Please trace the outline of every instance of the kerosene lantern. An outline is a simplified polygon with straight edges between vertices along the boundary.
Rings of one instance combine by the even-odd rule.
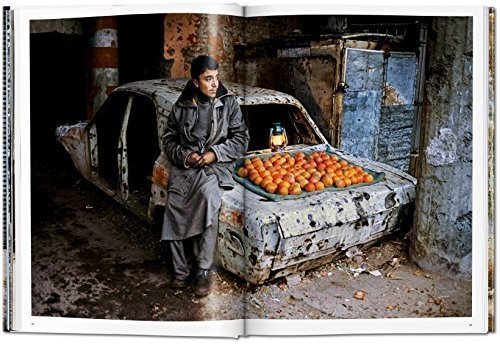
[[[270,128],[269,139],[269,144],[271,151],[275,152],[278,151],[283,151],[286,146],[287,146],[288,142],[285,128],[279,122],[275,122],[277,123],[274,123],[272,128]]]

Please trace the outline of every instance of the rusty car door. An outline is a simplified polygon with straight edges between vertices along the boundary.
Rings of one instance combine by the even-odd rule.
[[[116,198],[119,187],[119,165],[121,160],[120,133],[126,112],[129,106],[130,100],[129,94],[121,92],[117,92],[110,95],[100,109],[89,123],[87,129],[89,133],[89,155],[91,174],[91,178],[99,187],[112,196]]]
[[[153,167],[160,154],[160,147],[158,139],[157,116],[156,105],[149,97],[142,94],[132,94],[126,111],[125,116],[121,130],[119,142],[119,152],[121,152],[119,158],[120,188],[123,199],[127,204],[135,213],[144,214],[147,212],[151,190]]]

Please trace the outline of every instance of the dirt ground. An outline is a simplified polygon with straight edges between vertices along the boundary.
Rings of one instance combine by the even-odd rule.
[[[94,186],[81,178],[64,152],[60,151],[50,159],[32,161],[32,315],[107,319],[160,320],[220,320],[243,318],[306,319],[335,319],[433,317],[471,317],[472,297],[470,280],[450,280],[437,273],[424,272],[408,260],[407,253],[407,241],[404,235],[395,236],[363,252],[353,250],[343,259],[307,272],[303,275],[279,279],[260,286],[253,286],[217,267],[213,276],[213,292],[205,298],[196,298],[191,288],[181,291],[170,290],[171,268],[165,248],[159,240],[159,233],[146,226],[121,206]]]

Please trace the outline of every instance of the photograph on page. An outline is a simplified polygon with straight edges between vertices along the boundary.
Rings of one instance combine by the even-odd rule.
[[[29,114],[21,113],[29,127],[20,146],[28,142],[28,172],[22,176],[29,185],[29,238],[29,256],[17,249],[11,256],[22,254],[29,269],[30,294],[23,304],[33,318],[63,319],[75,327],[79,320],[183,324],[251,319],[250,332],[269,334],[274,323],[260,320],[356,320],[415,319],[415,324],[436,320],[438,324],[461,318],[458,332],[466,332],[478,315],[475,309],[474,279],[487,275],[493,303],[493,230],[485,230],[480,245],[474,242],[477,200],[476,178],[482,178],[484,225],[493,220],[493,205],[486,172],[475,178],[475,162],[488,164],[488,131],[476,138],[478,120],[492,128],[486,105],[476,111],[474,62],[477,19],[474,15],[384,14],[340,12],[336,14],[275,14],[260,8],[246,15],[160,11],[29,18],[29,90]],[[483,274],[475,275],[475,251],[486,247],[490,240],[490,260],[482,265]],[[494,23],[494,12],[486,9],[485,24]],[[492,65],[486,56],[484,69],[493,75]],[[392,332],[372,328],[366,321],[366,332]],[[280,321],[275,329],[291,327],[290,323]],[[13,275],[10,295],[15,295]],[[490,309],[490,330],[494,318]],[[325,326],[317,334],[328,333]]]

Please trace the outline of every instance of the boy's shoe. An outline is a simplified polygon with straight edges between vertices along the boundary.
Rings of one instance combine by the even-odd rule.
[[[185,279],[183,280],[175,278],[171,283],[170,286],[173,288],[177,289],[186,287],[187,284]]]
[[[210,292],[211,286],[211,270],[199,269],[197,272],[195,277],[194,290],[195,295],[200,296],[198,297],[203,297],[207,296]]]

